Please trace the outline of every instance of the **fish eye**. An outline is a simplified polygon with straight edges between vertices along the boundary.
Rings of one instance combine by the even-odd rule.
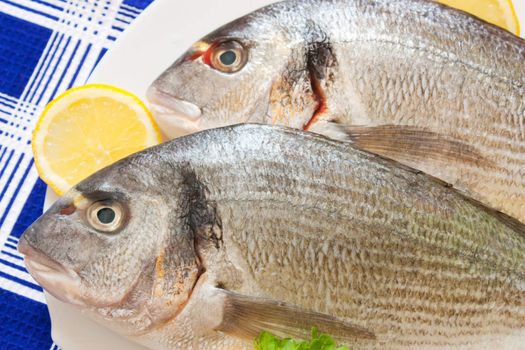
[[[88,208],[87,215],[87,219],[89,223],[94,229],[107,233],[112,233],[120,228],[124,220],[123,221],[124,214],[122,206],[118,202],[108,201],[100,201],[94,203]]]
[[[233,73],[237,72],[243,68],[247,61],[247,54],[245,48],[241,44],[236,41],[229,41],[219,44],[213,51],[211,57],[211,63],[212,67],[222,72],[227,73]]]
[[[98,221],[103,224],[111,224],[114,220],[116,216],[114,209],[106,207],[104,207],[100,209],[96,213]]]
[[[234,64],[236,62],[237,58],[237,54],[232,50],[230,50],[223,52],[219,57],[219,59],[222,65],[226,66],[230,66]]]

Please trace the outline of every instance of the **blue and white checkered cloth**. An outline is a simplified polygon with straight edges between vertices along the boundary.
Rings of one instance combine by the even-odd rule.
[[[40,114],[47,102],[70,87],[84,84],[95,66],[124,30],[152,0],[0,0],[0,245],[0,349],[55,349],[50,333],[50,322],[42,291],[26,270],[16,248],[20,235],[42,212],[46,186],[39,178],[34,166],[30,143],[32,131]]]

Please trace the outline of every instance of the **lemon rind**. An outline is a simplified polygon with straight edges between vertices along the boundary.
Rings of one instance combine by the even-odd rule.
[[[521,28],[519,19],[517,15],[517,13],[514,7],[512,0],[507,0],[508,6],[510,10],[512,19],[513,19],[516,29],[514,34],[515,34],[518,36],[520,36],[521,32]]]

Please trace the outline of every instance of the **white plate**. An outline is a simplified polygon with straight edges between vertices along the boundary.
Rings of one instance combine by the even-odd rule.
[[[196,40],[218,27],[257,8],[273,2],[272,0],[192,0],[188,1],[156,0],[132,25],[102,60],[90,79],[90,83],[104,83],[114,85],[130,91],[145,101],[145,91],[154,79],[190,46]],[[52,339],[65,350],[112,350],[116,349],[137,350],[144,350],[145,348],[127,340],[86,318],[72,307],[63,303],[46,294],[52,322]],[[525,0],[514,0],[516,10],[525,33]],[[48,189],[45,206],[46,210],[57,199],[57,195]]]

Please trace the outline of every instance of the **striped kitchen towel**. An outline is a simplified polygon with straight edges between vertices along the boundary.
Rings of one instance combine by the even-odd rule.
[[[0,349],[48,349],[55,348],[50,336],[50,322],[42,290],[25,270],[22,259],[16,248],[20,235],[42,212],[46,186],[39,178],[34,166],[31,148],[31,133],[42,110],[49,101],[68,88],[84,84],[97,63],[125,29],[152,0],[0,0],[0,245]]]

